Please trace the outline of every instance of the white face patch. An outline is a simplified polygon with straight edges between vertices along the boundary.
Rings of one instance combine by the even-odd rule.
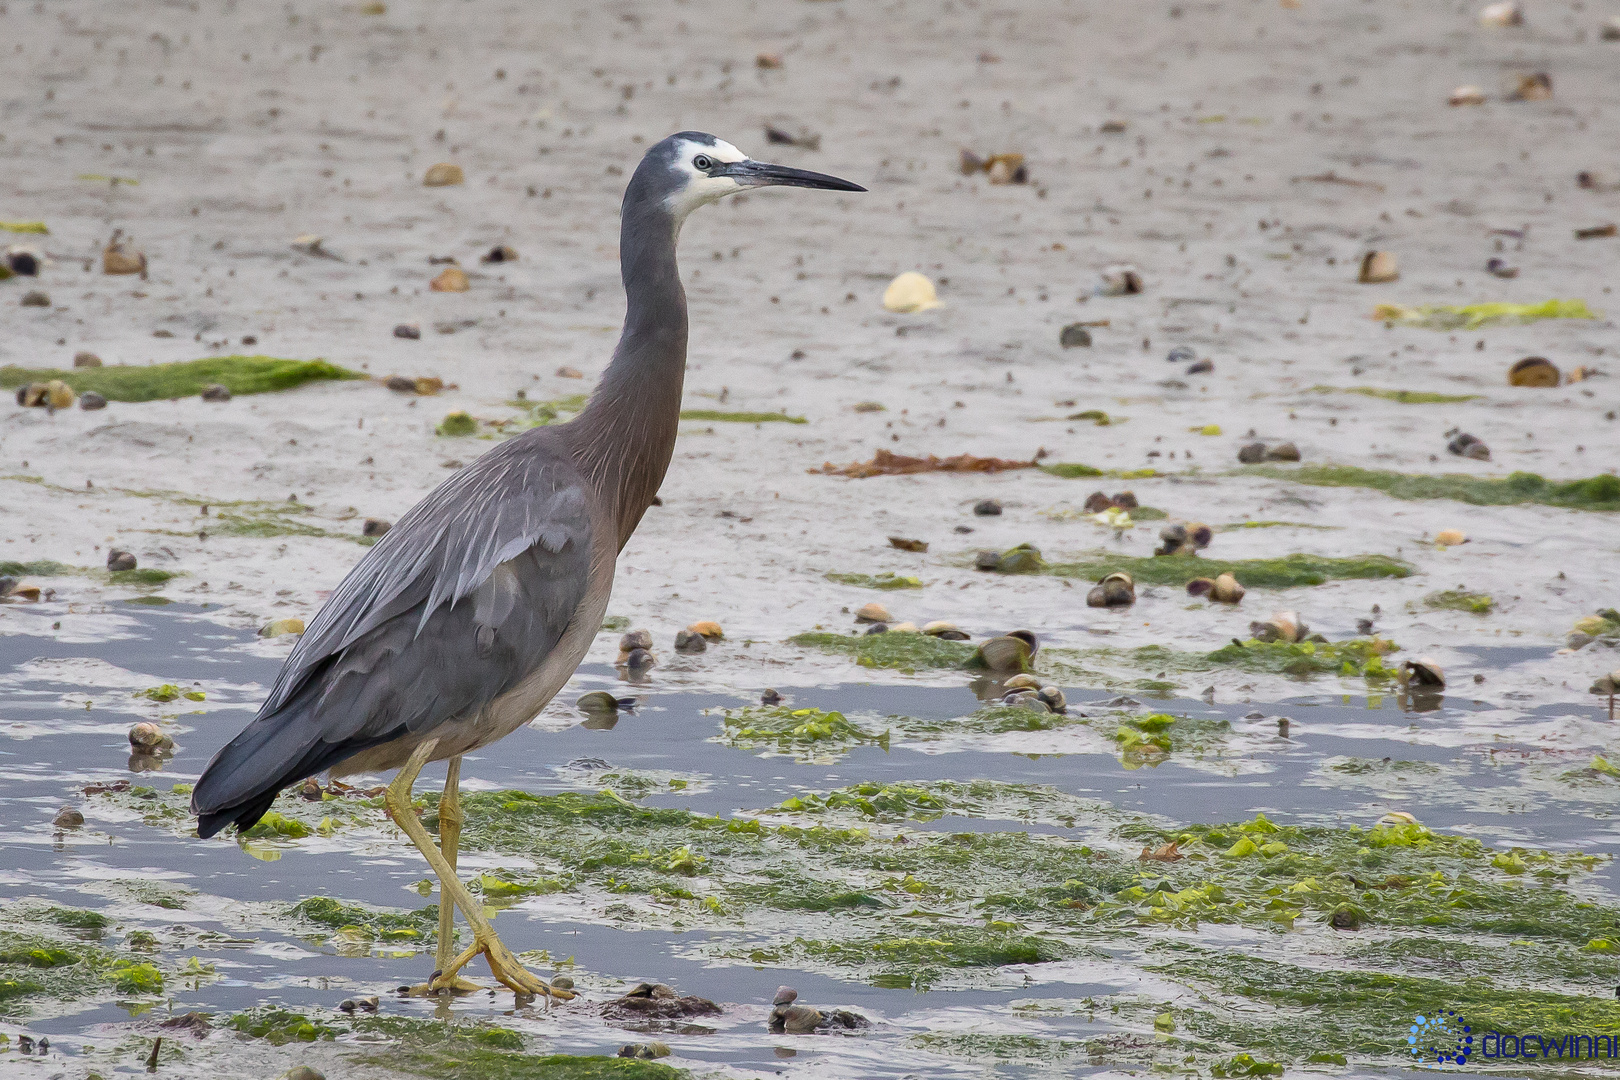
[[[677,231],[688,214],[697,208],[742,190],[743,186],[731,177],[710,177],[695,164],[696,158],[705,157],[716,163],[732,163],[747,160],[747,155],[731,144],[717,139],[713,145],[690,141],[678,144],[674,170],[686,179],[683,187],[669,197],[669,209],[676,221]]]

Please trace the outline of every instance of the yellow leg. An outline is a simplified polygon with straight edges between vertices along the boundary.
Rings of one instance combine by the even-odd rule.
[[[460,967],[481,953],[485,956],[496,979],[520,995],[538,996],[545,995],[565,1000],[575,997],[572,992],[551,986],[525,969],[496,935],[478,903],[458,880],[453,867],[445,858],[415,814],[411,792],[415,781],[436,746],[436,740],[428,740],[418,747],[387,789],[384,802],[392,818],[422,853],[441,881],[441,909],[447,900],[460,908],[474,934],[474,944],[465,952],[451,961],[450,967],[437,972],[429,985],[430,991],[448,988]],[[441,937],[441,951],[445,948]]]
[[[441,890],[436,960],[434,971],[428,982],[412,987],[412,994],[422,995],[447,989],[457,993],[469,993],[479,989],[478,985],[455,975],[441,977],[442,973],[459,971],[459,965],[453,968],[454,946],[455,905]],[[459,779],[461,760],[459,756],[449,760],[445,786],[438,806],[439,836],[439,849],[453,874],[456,870],[459,840],[464,819],[459,798]]]

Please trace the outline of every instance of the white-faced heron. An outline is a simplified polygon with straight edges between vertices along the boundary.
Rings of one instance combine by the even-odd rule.
[[[530,721],[567,682],[599,631],[608,603],[617,558],[661,486],[676,440],[688,338],[687,308],[674,250],[682,222],[693,209],[748,188],[778,185],[860,192],[865,188],[831,176],[753,161],[729,143],[704,133],[681,132],[649,149],[627,186],[621,215],[621,270],[628,306],[620,341],[586,409],[570,423],[533,429],[497,447],[442,484],[401,518],[344,578],[292,651],[256,718],[213,758],[196,785],[191,803],[204,839],[232,823],[248,829],[266,813],[281,790],[325,769],[339,775],[399,768],[385,795],[388,811],[431,864],[441,883],[437,965],[424,990],[471,989],[457,972],[475,956],[485,955],[497,980],[521,994],[573,997],[525,970],[495,934],[481,907],[456,877],[456,851],[463,819],[457,794],[461,756],[502,738]],[[428,761],[449,761],[436,846],[412,810],[412,784]],[[475,941],[458,955],[451,951],[456,906],[471,925]]]

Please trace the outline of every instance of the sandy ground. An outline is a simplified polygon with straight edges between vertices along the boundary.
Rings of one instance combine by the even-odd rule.
[[[185,575],[165,591],[243,625],[312,612],[363,550],[344,539],[209,537],[195,506],[171,498],[301,500],[324,528],[357,534],[361,517],[394,518],[492,441],[435,437],[433,425],[452,408],[495,420],[518,388],[539,400],[585,391],[608,360],[622,312],[615,247],[621,185],[646,145],[677,129],[711,130],[759,157],[836,173],[869,186],[866,196],[779,191],[736,198],[689,221],[681,244],[693,318],[687,407],[789,411],[808,425],[686,424],[662,496],[623,555],[612,610],[667,638],[693,618],[714,618],[755,647],[726,649],[685,672],[741,689],[829,676],[778,642],[877,597],[906,619],[952,618],[976,634],[1026,624],[1057,643],[1214,647],[1277,606],[1297,607],[1331,638],[1380,603],[1382,631],[1461,670],[1489,668],[1459,648],[1514,643],[1546,647],[1550,658],[1485,688],[1575,700],[1613,652],[1550,656],[1574,618],[1615,601],[1617,533],[1609,516],[1537,507],[1484,508],[1227,475],[1246,432],[1297,442],[1306,460],[1412,471],[1581,478],[1620,466],[1615,378],[1541,391],[1508,388],[1506,367],[1529,353],[1620,373],[1613,312],[1620,239],[1576,241],[1573,229],[1620,219],[1620,195],[1577,188],[1578,170],[1620,170],[1615,43],[1597,35],[1620,3],[1530,1],[1523,28],[1483,29],[1471,4],[1241,0],[1139,4],[826,2],[553,5],[392,0],[380,16],[343,4],[9,2],[1,5],[0,220],[47,220],[49,309],[18,306],[26,281],[0,284],[0,363],[67,366],[78,349],[131,365],[245,351],[328,360],[375,374],[437,375],[459,388],[418,400],[358,381],[210,404],[194,399],[47,413],[5,406],[0,436],[0,557],[100,566],[111,544]],[[1331,527],[1220,532],[1211,555],[1386,552],[1424,571],[1402,582],[1353,582],[1248,599],[1241,610],[1215,610],[1154,588],[1125,615],[1088,611],[1081,590],[1053,578],[990,578],[961,567],[965,552],[1033,540],[1050,555],[1102,548],[1147,555],[1157,528],[1113,532],[1048,511],[1077,506],[1099,485],[1195,521],[1284,520]],[[839,480],[806,472],[879,450],[1068,460],[1168,476],[1097,483],[1036,473]],[[1604,317],[1450,334],[1374,322],[1373,305],[1548,299],[1583,298]],[[98,601],[125,595],[76,577],[56,580],[58,603],[0,611],[0,627],[93,636],[116,628]],[[918,316],[882,312],[883,285],[906,268],[935,276],[945,307]],[[960,149],[1027,154],[1032,183],[994,187],[957,171]],[[118,228],[150,257],[150,280],[103,276],[91,259]],[[1408,608],[1426,593],[1463,584],[1503,601],[1489,618]],[[1465,405],[1407,405],[1310,387],[1373,386],[1483,395]],[[877,594],[829,583],[826,571],[918,573],[922,592]],[[1144,295],[1093,298],[1099,269],[1124,261],[1141,269]],[[1355,263],[1371,247],[1400,255],[1398,283],[1356,285]],[[1444,432],[1458,425],[1491,445],[1490,463],[1447,456]],[[467,294],[428,291],[443,255],[473,271]],[[1058,329],[1074,320],[1106,320],[1090,350],[1060,350]],[[821,134],[820,151],[764,144],[765,122]],[[1521,73],[1550,73],[1551,101],[1506,101]],[[1163,357],[1182,344],[1215,361],[1212,375],[1188,377]],[[464,167],[464,186],[424,188],[423,170],[440,160]],[[1129,418],[1108,428],[1055,419],[1086,406]],[[480,267],[476,256],[498,242],[519,250],[519,262]],[[1482,86],[1487,105],[1447,108],[1453,86]],[[930,540],[927,556],[890,549],[891,533]],[[1007,504],[1002,518],[974,518],[972,503],[992,495]],[[1474,542],[1443,551],[1426,540],[1460,527]],[[1484,272],[1494,254],[1522,269],[1511,281]],[[312,232],[339,261],[290,246]],[[420,342],[390,336],[398,322],[421,323]]]

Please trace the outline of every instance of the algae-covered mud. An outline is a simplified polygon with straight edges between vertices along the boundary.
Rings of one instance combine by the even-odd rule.
[[[1370,1076],[1408,1067],[1412,1018],[1444,1009],[1518,1043],[1620,1036],[1620,916],[1608,823],[1620,805],[1620,741],[1600,702],[1503,708],[1461,693],[1418,699],[1386,675],[1401,653],[1388,641],[1229,643],[1294,689],[1267,703],[1114,692],[1061,673],[1094,657],[1037,653],[1037,679],[1065,688],[1064,711],[1000,702],[994,674],[963,665],[973,646],[905,632],[833,639],[917,646],[862,671],[869,681],[797,687],[775,706],[704,686],[695,668],[656,668],[637,686],[638,706],[605,724],[561,701],[494,753],[468,758],[460,870],[506,940],[538,971],[571,977],[579,998],[547,1008],[484,992],[435,1003],[397,993],[429,972],[438,927],[436,888],[366,782],[290,792],[243,838],[199,841],[186,807],[195,773],[250,713],[280,656],[273,644],[216,626],[204,609],[174,604],[94,609],[103,641],[65,642],[27,633],[0,639],[7,907],[0,917],[0,1030],[72,1077],[139,1068],[160,1036],[160,1070],[179,1077],[274,1075],[298,1063],[343,1076],[750,1077],[1068,1076],[1154,1070],[1213,1077],[1299,1071]],[[781,983],[818,1008],[869,1022],[834,1034],[770,1034],[770,998]],[[718,1014],[625,1019],[607,1005],[643,980],[716,1002]],[[158,724],[177,744],[167,758],[130,757],[125,731],[136,720]],[[1218,654],[1150,658],[1160,671],[1238,663]],[[431,776],[416,797],[423,824],[438,830],[438,797]],[[588,664],[577,687],[612,687],[613,669]],[[1555,1058],[1514,1075],[1575,1068]],[[659,1059],[614,1056],[637,1044]]]

